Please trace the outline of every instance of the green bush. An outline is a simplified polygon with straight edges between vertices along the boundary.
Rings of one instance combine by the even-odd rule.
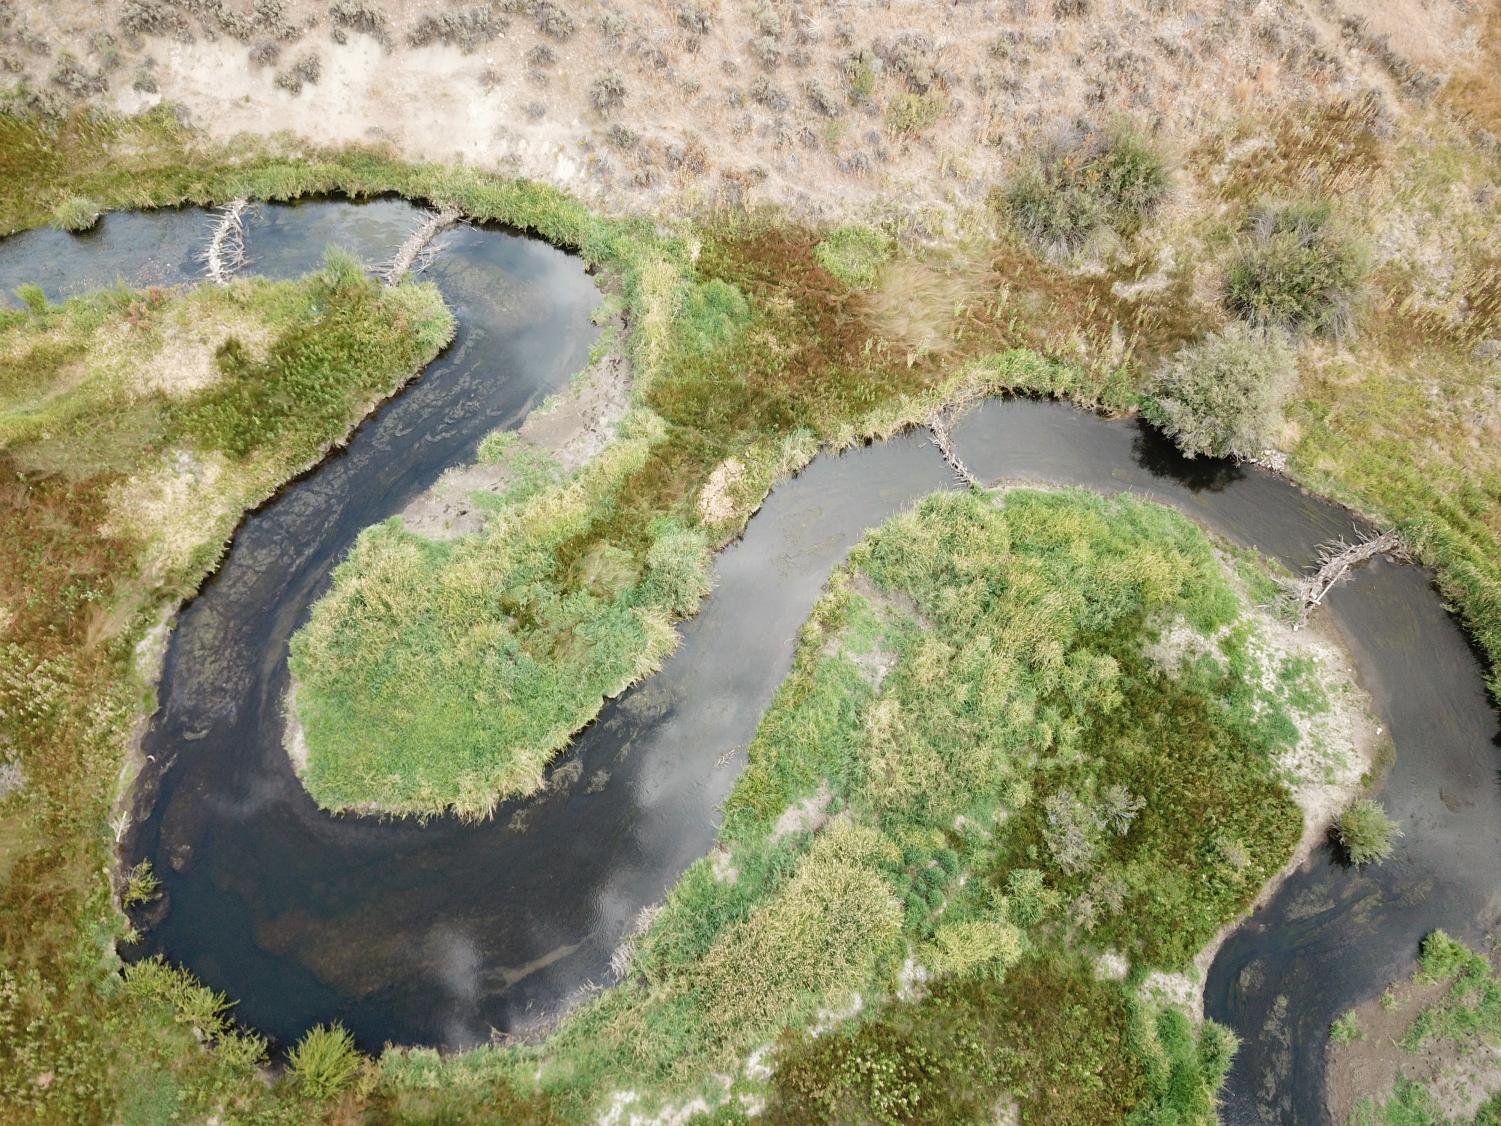
[[[57,205],[52,214],[51,223],[55,228],[70,232],[81,232],[92,228],[99,221],[101,209],[98,203],[86,197],[72,196]]]
[[[1341,814],[1336,823],[1336,834],[1350,861],[1357,865],[1382,861],[1391,855],[1397,837],[1401,836],[1401,831],[1396,822],[1389,818],[1381,805],[1370,799],[1357,799]]]
[[[1226,276],[1224,298],[1228,308],[1253,324],[1320,333],[1337,338],[1349,332],[1365,268],[1359,248],[1335,221],[1329,205],[1320,203],[1264,204],[1257,208]]]
[[[1035,157],[1006,190],[1005,201],[1014,222],[1027,238],[1052,253],[1067,254],[1079,251],[1099,229],[1108,229],[1120,234],[1130,234],[1149,218],[1168,192],[1167,168],[1160,154],[1144,140],[1128,130],[1092,134],[1073,146],[1053,145]]]
[[[1339,1044],[1344,1044],[1362,1038],[1364,1032],[1360,1025],[1357,1013],[1353,1010],[1349,1010],[1333,1021],[1330,1027],[1330,1041]]]
[[[1281,331],[1264,332],[1236,325],[1180,350],[1157,374],[1142,409],[1147,417],[1172,435],[1187,456],[1251,456],[1267,445],[1280,421],[1283,402],[1296,378],[1293,352]]]
[[[936,90],[924,93],[901,92],[895,95],[887,106],[886,123],[893,133],[911,135],[923,132],[937,122],[946,108],[946,100]]]
[[[301,1090],[314,1099],[326,1099],[347,1086],[360,1070],[362,1058],[355,1047],[351,1034],[341,1026],[334,1024],[329,1026],[319,1025],[309,1030],[292,1050],[290,1056],[291,1069]]]
[[[846,225],[830,231],[814,248],[814,259],[828,272],[852,289],[871,289],[877,284],[880,269],[890,257],[895,246],[892,238],[879,230],[857,225]]]

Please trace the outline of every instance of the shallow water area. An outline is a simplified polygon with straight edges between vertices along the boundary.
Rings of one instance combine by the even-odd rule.
[[[818,460],[773,492],[742,538],[716,558],[714,594],[682,629],[682,645],[660,672],[611,702],[555,764],[548,789],[477,824],[332,817],[316,809],[293,774],[282,744],[287,643],[361,529],[395,513],[496,426],[511,426],[582,366],[596,331],[587,318],[599,295],[578,261],[537,241],[481,227],[448,231],[430,273],[459,315],[457,340],[421,377],[370,417],[349,443],[245,520],[220,570],[178,616],[145,749],[156,760],[139,781],[127,859],[151,858],[166,887],[161,914],[136,955],[161,951],[237,1001],[236,1017],[286,1043],[317,1022],[341,1020],[368,1049],[390,1041],[462,1047],[546,1022],[588,985],[607,983],[609,954],[636,917],[713,845],[718,806],[731,788],[757,723],[790,666],[796,635],[830,572],[865,531],[929,492],[956,486],[940,454],[921,432]],[[1244,1041],[1225,1093],[1226,1121],[1321,1121],[1323,1055],[1329,1020],[1411,967],[1420,935],[1438,926],[1474,942],[1495,919],[1501,859],[1501,792],[1495,782],[1497,725],[1474,653],[1421,570],[1375,562],[1332,595],[1328,609],[1401,752],[1380,796],[1407,834],[1385,866],[1355,873],[1321,850],[1224,944],[1206,983],[1207,1014],[1232,1026]],[[1135,421],[1109,421],[1060,404],[995,399],[970,412],[953,427],[960,456],[984,481],[1035,481],[1139,493],[1173,505],[1218,532],[1302,569],[1323,541],[1352,532],[1350,514],[1260,470],[1182,460],[1164,438]],[[194,276],[207,222],[199,211],[111,215],[84,238],[41,230],[0,242],[0,288],[37,280],[54,296],[108,283],[168,284]],[[374,263],[389,256],[417,219],[411,204],[259,206],[246,234],[251,269],[283,277],[315,269],[329,240]]]

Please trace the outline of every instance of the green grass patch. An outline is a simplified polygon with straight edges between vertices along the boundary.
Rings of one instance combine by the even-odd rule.
[[[850,225],[836,228],[823,237],[814,248],[814,257],[821,266],[851,289],[871,289],[878,281],[880,268],[891,258],[894,248],[893,240],[883,232],[867,227]]]

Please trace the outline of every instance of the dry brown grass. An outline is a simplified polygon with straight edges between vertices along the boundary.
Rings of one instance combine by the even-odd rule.
[[[1476,18],[1477,53],[1457,72],[1443,90],[1442,100],[1495,136],[1501,136],[1501,0],[1490,0],[1479,7]]]

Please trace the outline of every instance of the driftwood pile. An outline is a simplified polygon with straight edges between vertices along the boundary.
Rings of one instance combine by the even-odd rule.
[[[1299,611],[1295,629],[1305,625],[1314,608],[1321,604],[1332,588],[1349,576],[1353,568],[1379,555],[1388,555],[1401,563],[1410,559],[1406,546],[1394,530],[1377,534],[1364,534],[1351,544],[1342,539],[1323,544],[1319,550],[1319,566],[1294,584],[1292,595],[1298,605]]]
[[[200,258],[204,265],[207,278],[216,285],[227,286],[234,273],[245,263],[244,216],[249,202],[244,199],[236,199],[218,211],[210,231],[210,242]]]

